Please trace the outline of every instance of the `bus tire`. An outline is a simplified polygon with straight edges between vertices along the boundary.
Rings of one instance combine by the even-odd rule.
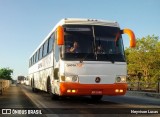
[[[59,96],[54,93],[53,95],[51,85],[50,78],[48,76],[47,83],[47,91],[50,95],[52,100],[58,100],[59,98]],[[55,92],[55,91],[54,90],[54,92]]]
[[[47,93],[51,94],[51,86],[50,77],[48,77],[47,80]]]
[[[36,88],[32,87],[32,91],[35,93],[37,93],[39,90]]]
[[[103,96],[104,95],[91,95],[92,100],[97,101],[101,100]]]
[[[52,93],[51,95],[51,99],[54,100],[59,100],[59,95],[55,94]]]
[[[60,96],[59,95],[55,93],[55,89],[53,94],[51,91],[50,96],[51,94],[51,99],[54,100],[59,100]]]

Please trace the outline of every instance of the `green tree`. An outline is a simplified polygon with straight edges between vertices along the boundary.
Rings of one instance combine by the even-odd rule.
[[[130,74],[132,76],[138,76],[139,73],[142,74],[143,78],[142,77],[141,81],[148,82],[155,82],[160,80],[160,44],[159,37],[152,35],[153,36],[147,35],[149,36],[144,37],[140,39],[139,37],[137,40],[136,47],[132,49],[133,48],[126,48],[125,51],[127,61],[128,67],[127,65],[128,70],[128,74]]]
[[[0,79],[12,80],[11,75],[13,72],[13,70],[9,68],[1,68],[0,71]]]

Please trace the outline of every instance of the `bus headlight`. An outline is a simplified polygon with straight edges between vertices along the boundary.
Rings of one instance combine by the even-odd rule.
[[[124,75],[120,75],[122,76],[117,76],[116,79],[116,83],[126,83],[126,76]]]
[[[70,76],[66,76],[65,79],[66,82],[71,82],[72,81],[72,77]]]
[[[73,76],[72,79],[73,82],[78,82],[78,76]]]
[[[121,77],[118,76],[116,79],[116,82],[120,82],[121,81]]]
[[[66,82],[78,82],[78,78],[79,79],[77,75],[73,75],[75,76],[66,76],[65,79]]]

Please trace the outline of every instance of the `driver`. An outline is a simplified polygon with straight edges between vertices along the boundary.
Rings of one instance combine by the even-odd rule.
[[[74,46],[70,48],[70,52],[73,53],[79,53],[80,52],[79,47],[79,45],[77,41],[74,41],[73,45]]]

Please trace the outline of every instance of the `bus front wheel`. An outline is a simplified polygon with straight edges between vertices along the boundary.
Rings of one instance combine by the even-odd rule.
[[[53,94],[52,92],[51,97],[51,99],[54,100],[59,100],[59,96],[57,94]]]
[[[50,95],[52,100],[58,100],[59,98],[59,96],[54,93],[52,93],[51,82],[50,83],[50,78],[48,78],[47,83],[47,91]],[[55,91],[54,90],[54,92],[55,92]]]

